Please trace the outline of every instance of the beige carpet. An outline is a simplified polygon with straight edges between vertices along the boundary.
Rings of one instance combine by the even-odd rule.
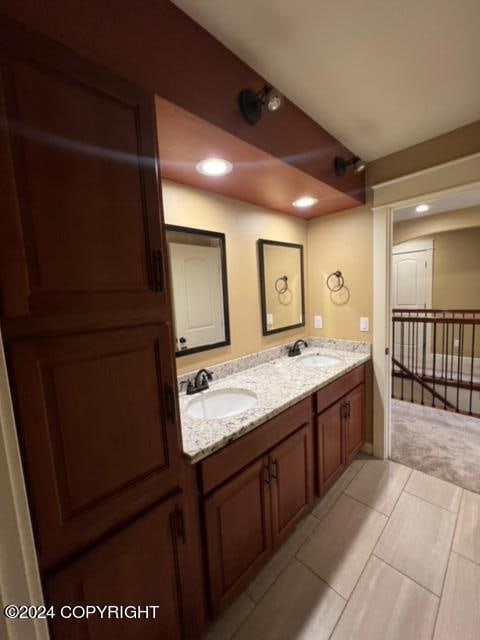
[[[480,420],[466,416],[398,400],[392,400],[392,459],[406,465],[442,479],[455,483],[467,489],[480,493]]]

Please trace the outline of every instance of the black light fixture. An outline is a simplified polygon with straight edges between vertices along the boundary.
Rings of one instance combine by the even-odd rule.
[[[261,118],[263,110],[274,112],[280,109],[284,102],[284,98],[282,94],[267,84],[260,92],[256,93],[250,89],[246,89],[242,90],[239,96],[239,104],[241,112],[248,123],[254,125],[258,123]]]
[[[366,162],[362,161],[359,157],[354,155],[351,159],[347,160],[340,156],[336,156],[334,162],[335,172],[337,177],[343,177],[347,171],[350,166],[353,166],[354,172],[356,175],[364,171],[366,166]]]

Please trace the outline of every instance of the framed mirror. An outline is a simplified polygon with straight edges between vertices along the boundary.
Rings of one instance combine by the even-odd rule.
[[[259,239],[258,242],[262,322],[263,336],[299,327],[305,326],[304,277],[303,250],[303,245]]]
[[[173,311],[175,328],[175,348],[177,357],[229,345],[230,339],[226,261],[225,235],[220,233],[166,224],[166,229],[173,297]]]

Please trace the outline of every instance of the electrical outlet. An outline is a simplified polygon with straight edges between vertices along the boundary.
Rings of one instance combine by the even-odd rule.
[[[460,345],[460,340],[458,339],[454,339],[454,347],[457,347],[457,349]]]
[[[266,317],[267,324],[268,326],[272,326],[273,324],[273,314],[267,314]]]
[[[322,329],[323,327],[323,321],[322,316],[318,315],[315,315],[314,318],[314,328],[317,329]]]
[[[363,332],[368,332],[369,330],[369,318],[367,317],[361,317],[360,320],[360,331]]]

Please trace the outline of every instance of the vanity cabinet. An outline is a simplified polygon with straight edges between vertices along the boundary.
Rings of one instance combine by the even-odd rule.
[[[93,547],[64,568],[45,577],[44,584],[48,603],[56,606],[57,614],[51,624],[52,639],[107,640],[121,638],[141,638],[145,640],[156,640],[161,637],[170,640],[181,640],[185,637],[182,622],[182,572],[185,563],[183,538],[185,534],[179,518],[183,504],[183,494],[179,493],[155,507],[132,523]],[[154,607],[149,610],[149,618],[145,613],[137,619],[101,619],[98,615],[80,619],[70,615],[71,607],[100,606],[110,605],[125,606]],[[62,607],[68,607],[65,611],[67,618],[62,618],[58,613]]]
[[[335,482],[354,458],[365,442],[364,395],[365,366],[360,366],[320,390],[316,394],[316,408],[315,431],[317,465],[316,464],[317,491],[318,495],[323,495]]]
[[[272,547],[268,458],[260,458],[249,465],[242,471],[215,491],[205,501],[205,518],[211,603],[213,611],[218,611],[231,593],[236,592],[237,587],[250,579],[269,557]]]
[[[215,615],[228,604],[254,576],[310,508],[313,496],[312,403],[309,397],[199,464],[203,491],[207,494],[203,497],[206,542],[208,555],[208,573],[211,610]]]

